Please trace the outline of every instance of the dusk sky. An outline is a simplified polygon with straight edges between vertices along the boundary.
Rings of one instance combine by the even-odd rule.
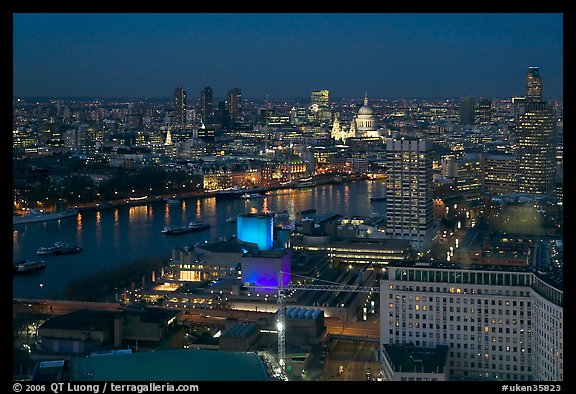
[[[362,97],[366,91],[370,97],[402,98],[423,97],[454,98],[466,96],[500,98],[523,95],[525,91],[524,79],[529,66],[538,66],[543,80],[544,99],[563,98],[563,15],[559,13],[533,14],[490,13],[486,14],[352,14],[342,13],[308,14],[13,14],[13,97],[41,96],[58,97],[92,96],[99,97],[171,97],[176,86],[183,86],[190,100],[197,99],[203,86],[212,86],[215,98],[223,98],[230,88],[240,87],[244,98],[281,98],[310,97],[310,90],[329,89],[331,97]]]

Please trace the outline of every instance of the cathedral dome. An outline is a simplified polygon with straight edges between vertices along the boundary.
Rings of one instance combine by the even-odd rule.
[[[367,93],[364,99],[363,106],[359,109],[358,114],[359,115],[367,115],[372,116],[374,115],[374,111],[372,107],[368,106],[368,100]]]
[[[377,118],[374,109],[368,105],[368,98],[366,93],[363,105],[359,110],[357,115],[355,119],[355,124],[358,136],[366,136],[377,129]]]
[[[369,106],[365,105],[361,107],[358,112],[358,115],[372,115],[374,114],[374,110]]]

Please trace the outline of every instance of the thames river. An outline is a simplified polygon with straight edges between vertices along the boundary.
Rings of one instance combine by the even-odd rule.
[[[287,210],[291,219],[296,218],[301,210],[316,209],[318,214],[337,213],[343,216],[367,216],[374,212],[384,214],[386,202],[370,202],[370,197],[380,197],[385,195],[385,184],[381,181],[359,181],[339,184],[325,185],[304,189],[287,189],[270,192],[265,198],[220,200],[202,197],[183,200],[178,204],[169,204],[162,201],[139,206],[126,206],[81,212],[76,216],[53,221],[13,226],[13,262],[20,260],[44,260],[48,266],[44,270],[22,275],[13,275],[13,298],[40,298],[55,299],[62,298],[68,283],[89,273],[105,270],[123,263],[129,263],[141,258],[156,258],[169,259],[173,248],[215,241],[220,238],[236,234],[236,225],[225,220],[240,213],[268,211],[280,212]],[[83,246],[83,252],[73,255],[49,256],[38,256],[35,251],[42,246],[47,246],[57,241]],[[211,225],[209,230],[171,236],[162,235],[161,230],[168,225],[184,225],[193,220],[201,220]]]

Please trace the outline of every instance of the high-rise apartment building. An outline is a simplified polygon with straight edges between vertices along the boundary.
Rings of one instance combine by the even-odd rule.
[[[390,262],[387,279],[381,280],[380,309],[381,349],[384,344],[398,344],[410,346],[434,348],[438,346],[448,346],[447,363],[450,377],[466,379],[527,380],[563,380],[563,287],[527,268],[489,268],[465,267],[457,264],[413,263]]]
[[[521,108],[516,127],[518,136],[517,147],[518,171],[518,192],[522,193],[550,195],[554,193],[554,188],[556,180],[556,134],[555,119],[549,106],[541,99],[542,83],[538,69],[531,66],[526,78],[526,104]]]
[[[386,232],[389,237],[395,239],[405,239],[410,240],[413,248],[418,251],[424,253],[428,251],[437,237],[437,226],[433,219],[432,204],[432,151],[432,142],[425,139],[403,139],[388,140],[387,145],[386,158],[388,169],[387,187]]]
[[[174,122],[177,124],[186,124],[186,91],[181,87],[176,87],[174,94]]]
[[[213,91],[211,87],[208,86],[201,90],[200,95],[200,99],[199,108],[201,119],[204,124],[212,123],[214,115],[213,95]]]

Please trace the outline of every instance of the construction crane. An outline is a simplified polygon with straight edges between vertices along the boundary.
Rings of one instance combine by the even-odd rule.
[[[277,360],[279,365],[283,373],[285,370],[285,351],[286,309],[286,291],[291,290],[325,291],[348,292],[380,293],[380,286],[373,287],[369,286],[351,285],[343,284],[295,274],[290,275],[293,277],[297,277],[309,280],[325,282],[327,284],[297,283],[290,283],[284,287],[283,280],[283,276],[284,272],[278,272],[278,286],[248,286],[255,290],[264,290],[277,289],[277,303],[278,307],[277,318],[278,349]]]

